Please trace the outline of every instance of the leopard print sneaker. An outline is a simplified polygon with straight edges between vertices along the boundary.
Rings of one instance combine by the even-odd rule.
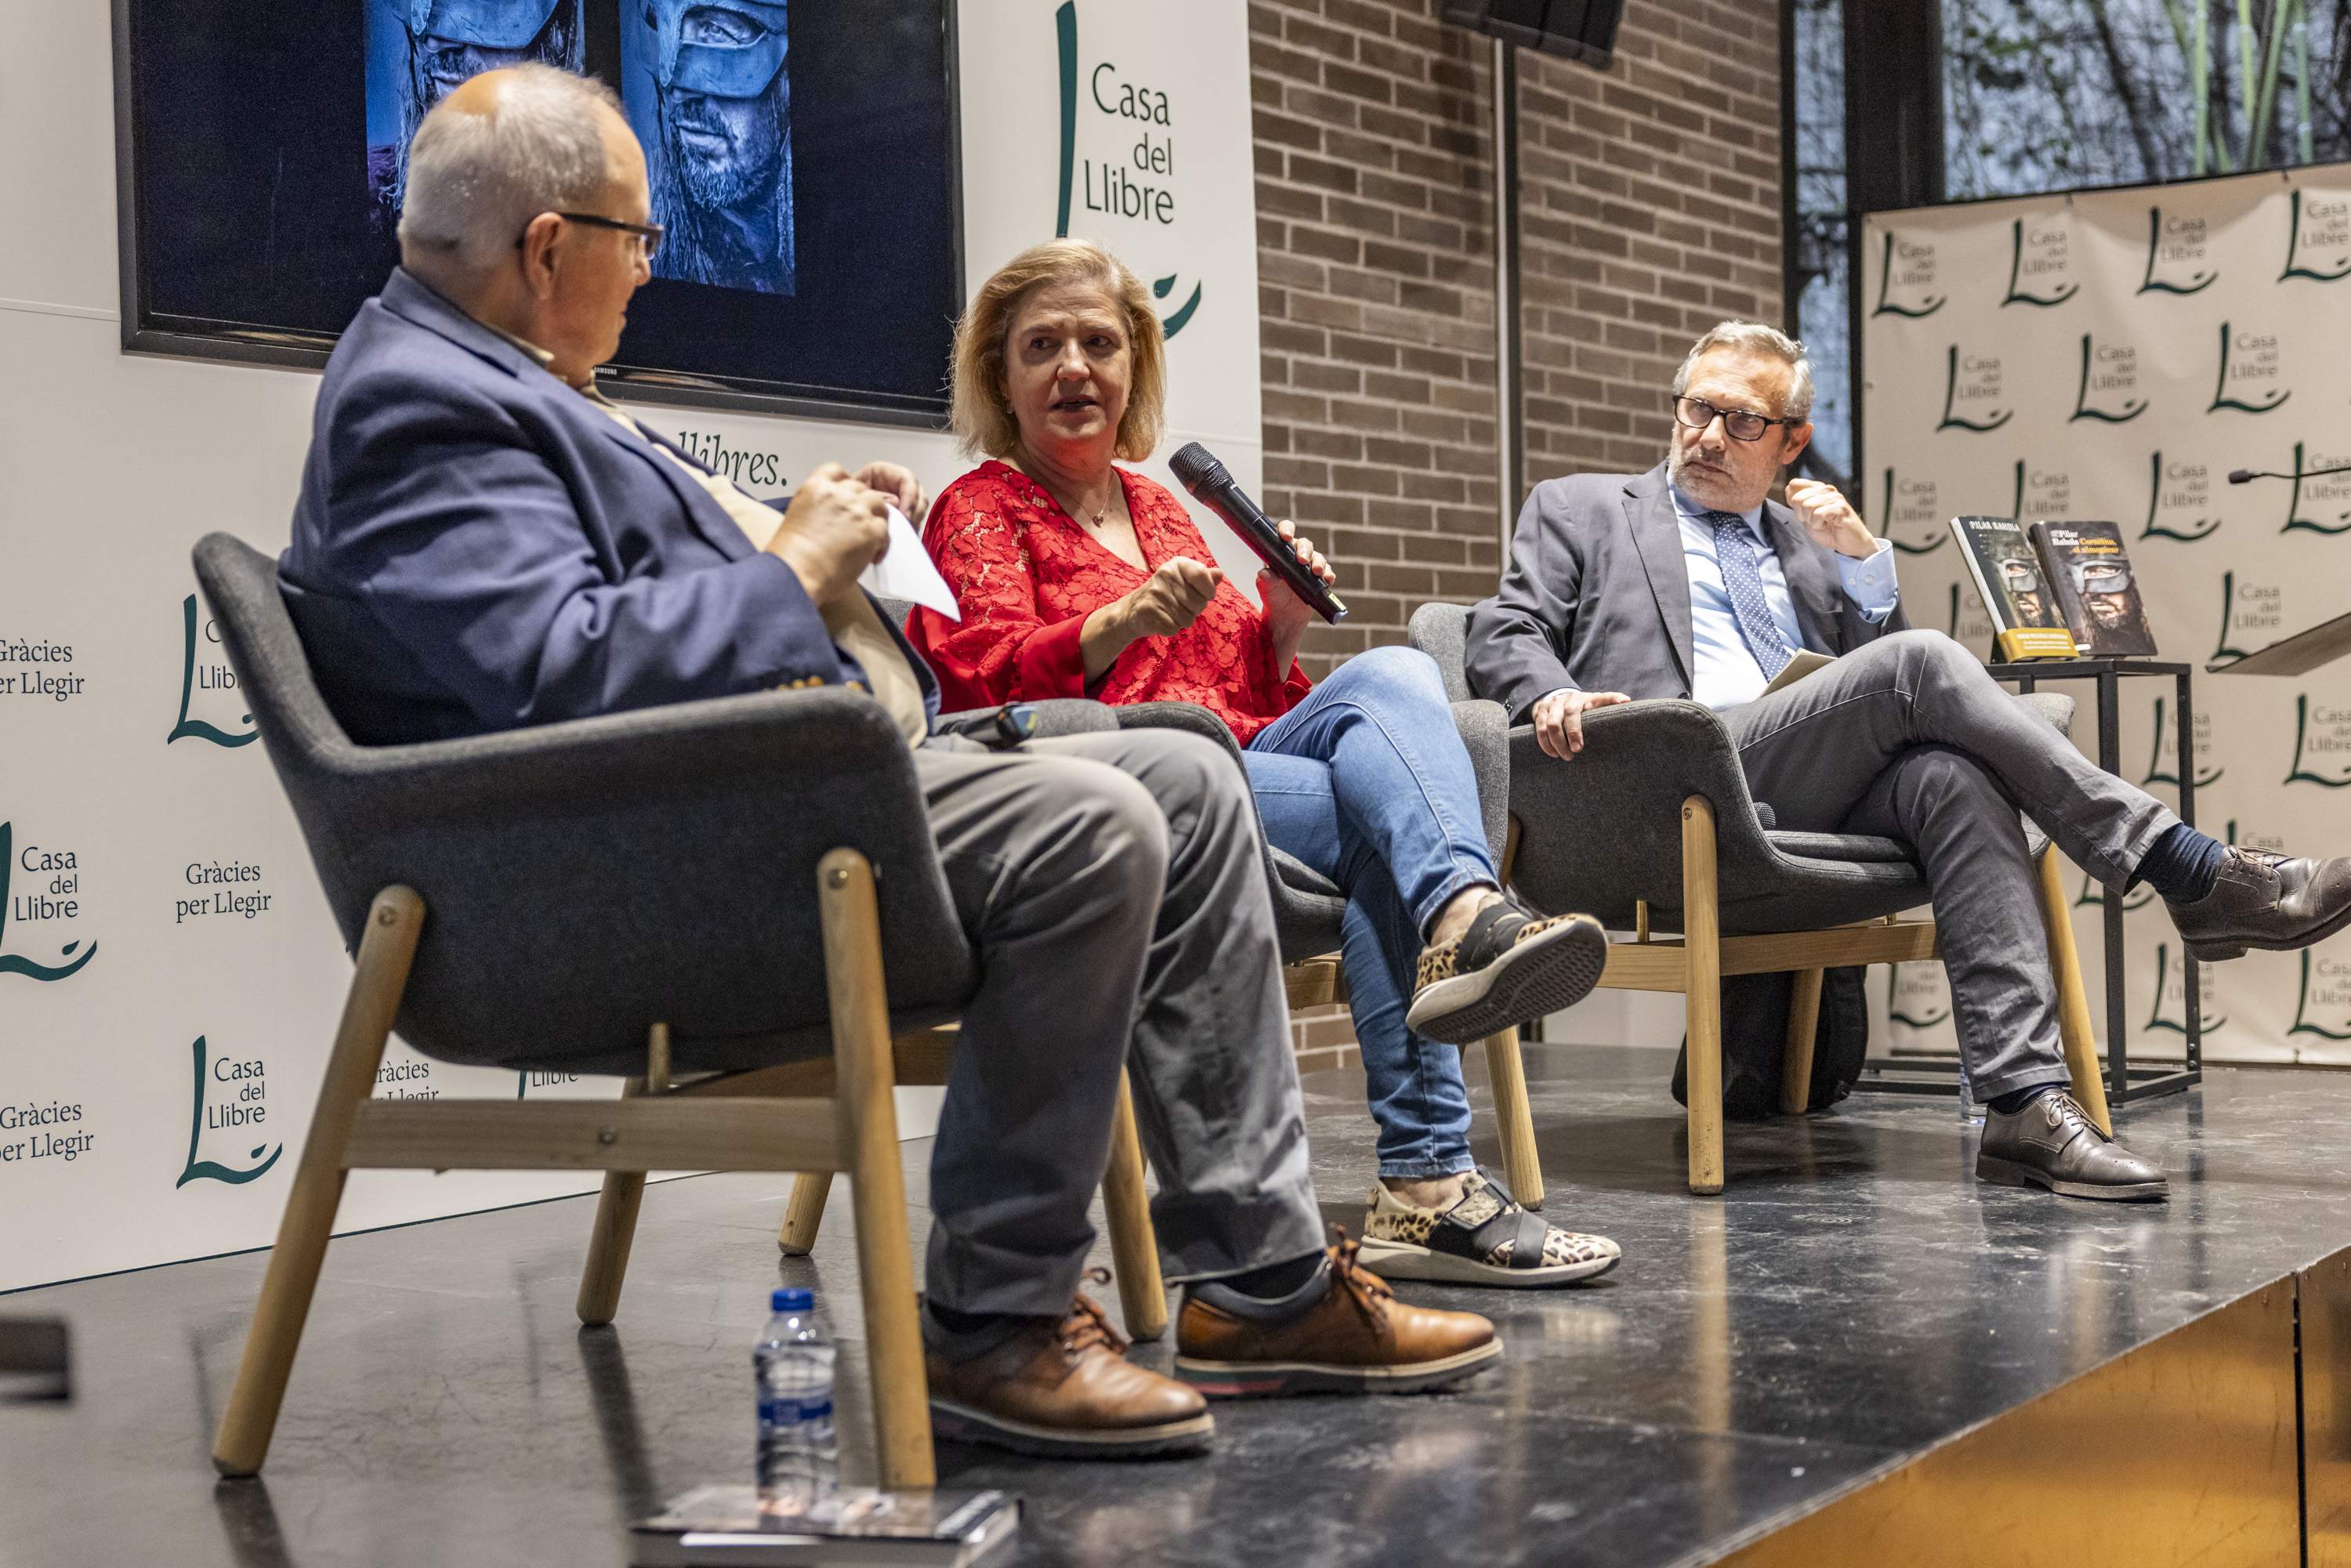
[[[1360,1250],[1364,1264],[1384,1279],[1525,1288],[1558,1287],[1606,1273],[1619,1262],[1622,1249],[1611,1239],[1556,1228],[1520,1205],[1497,1176],[1482,1168],[1468,1174],[1466,1194],[1448,1209],[1420,1208],[1403,1201],[1381,1183],[1374,1184]]]
[[[1464,1045],[1575,1004],[1593,989],[1606,965],[1609,946],[1604,927],[1588,914],[1534,918],[1505,897],[1480,909],[1458,941],[1424,948],[1416,967],[1415,991],[1407,1014],[1407,1026],[1426,1040]]]

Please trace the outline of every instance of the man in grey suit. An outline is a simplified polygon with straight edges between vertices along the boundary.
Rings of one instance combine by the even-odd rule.
[[[1949,637],[1905,628],[1890,549],[1830,486],[1792,479],[1784,507],[1766,496],[1810,440],[1811,375],[1802,345],[1770,327],[1730,321],[1701,337],[1674,379],[1672,445],[1663,465],[1641,476],[1576,476],[1539,484],[1522,511],[1502,590],[1469,613],[1468,674],[1476,695],[1500,701],[1564,765],[1584,747],[1583,713],[1645,697],[1695,699],[1720,714],[1753,792],[1784,828],[1890,836],[1914,845],[1933,896],[1963,1056],[1974,1088],[1989,1105],[1978,1176],[2093,1199],[2162,1198],[2168,1190],[2162,1170],[2103,1135],[2066,1092],[2053,991],[2019,808],[2070,857],[2116,890],[2145,881],[2163,894],[2190,955],[2207,960],[2310,945],[2351,923],[2351,861],[2296,859],[2241,850],[2197,832],[2149,795],[2095,768],[2063,737],[2016,703]],[[1837,656],[1835,663],[1768,695],[1764,689],[1800,648]]]

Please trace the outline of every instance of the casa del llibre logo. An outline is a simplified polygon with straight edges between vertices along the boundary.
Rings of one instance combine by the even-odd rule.
[[[258,738],[257,729],[248,727],[239,734],[226,731],[205,720],[189,716],[192,698],[198,690],[234,689],[237,684],[233,671],[225,662],[208,661],[199,667],[199,619],[196,595],[185,595],[183,604],[183,686],[176,721],[166,740],[167,745],[184,739],[200,739],[223,747],[243,747]],[[242,715],[240,722],[250,727],[254,722],[249,713]],[[208,622],[203,625],[208,635],[212,629]]]
[[[231,1166],[198,1156],[204,1134],[208,1130],[253,1134],[267,1120],[267,1084],[262,1061],[235,1061],[226,1052],[212,1058],[205,1035],[193,1040],[193,1097],[188,1154],[175,1188],[203,1178],[237,1186],[257,1179],[274,1166],[284,1152],[282,1141],[274,1149],[266,1139],[252,1146],[246,1158],[258,1163],[246,1166]]]
[[[1172,101],[1169,93],[1124,78],[1114,61],[1101,60],[1086,75],[1083,89],[1094,110],[1111,119],[1121,133],[1139,136],[1131,147],[1122,147],[1123,160],[1081,158],[1078,152],[1078,117],[1081,106],[1076,0],[1065,0],[1055,12],[1059,77],[1060,139],[1056,238],[1070,235],[1073,193],[1081,193],[1086,211],[1173,227],[1176,220],[1177,197],[1171,183],[1176,158]],[[1196,282],[1183,303],[1162,319],[1164,338],[1172,340],[1191,321],[1202,304],[1205,285]],[[1172,273],[1150,283],[1154,298],[1165,301],[1176,292],[1181,274]]]
[[[13,841],[13,822],[0,821],[0,976],[19,975],[41,982],[61,981],[77,973],[94,957],[99,946],[94,940],[85,947],[78,940],[63,945],[58,965],[45,965],[6,951],[9,922],[13,913],[37,918],[71,918],[78,910],[78,867],[71,852],[49,852],[27,846],[25,858],[34,863],[20,869],[51,873],[48,883],[31,885],[21,894],[12,894],[11,874],[20,868]]]

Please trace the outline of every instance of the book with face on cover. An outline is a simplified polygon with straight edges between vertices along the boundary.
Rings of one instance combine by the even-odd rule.
[[[2057,601],[2050,591],[2044,568],[2024,528],[2013,517],[1960,517],[1953,518],[1950,528],[1961,543],[1961,555],[1993,625],[1996,656],[2002,660],[2043,657],[2071,658],[2075,655],[2074,643]]]
[[[2032,523],[2027,532],[2038,552],[2056,601],[2083,655],[2097,657],[2148,656],[2158,650],[2118,526],[2111,522],[2064,522],[2045,520]]]
[[[709,1485],[676,1497],[663,1512],[632,1524],[629,1563],[635,1568],[821,1568],[834,1564],[907,1565],[911,1568],[967,1568],[988,1558],[1017,1532],[1021,1505],[1018,1498],[997,1490],[886,1491],[846,1486],[820,1509],[806,1513],[763,1510],[756,1489],[747,1485]]]

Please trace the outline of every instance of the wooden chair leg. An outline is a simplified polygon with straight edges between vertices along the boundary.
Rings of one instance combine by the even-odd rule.
[[[1683,926],[1686,958],[1686,1007],[1688,1183],[1694,1195],[1719,1194],[1724,1183],[1722,1110],[1719,928],[1714,811],[1706,798],[1693,795],[1685,800],[1682,814]]]
[[[1134,1117],[1131,1087],[1123,1075],[1113,1123],[1110,1155],[1102,1182],[1105,1214],[1127,1336],[1135,1341],[1155,1341],[1165,1333],[1168,1320],[1165,1294],[1144,1183],[1144,1163]]]
[[[893,1100],[894,1067],[872,866],[862,854],[844,847],[829,852],[820,862],[818,883],[831,1017],[837,1068],[836,1114],[852,1190],[862,1300],[864,1312],[881,1485],[886,1489],[926,1490],[935,1485],[935,1468]]]
[[[575,1301],[576,1314],[582,1326],[600,1327],[610,1323],[616,1313],[645,1185],[644,1172],[607,1172],[599,1198],[588,1256]],[[643,1078],[630,1078],[624,1086],[623,1097],[637,1097],[645,1091]]]
[[[360,1103],[369,1097],[407,979],[424,915],[423,900],[413,889],[394,885],[381,892],[370,910],[351,984],[248,1333],[235,1385],[216,1434],[213,1461],[222,1476],[246,1477],[258,1473],[266,1456],[346,1178],[342,1161]]]
[[[1795,971],[1783,1064],[1781,1110],[1787,1115],[1801,1115],[1807,1112],[1824,972],[1821,967]]]
[[[1514,1197],[1529,1209],[1541,1209],[1544,1199],[1543,1178],[1536,1145],[1518,1029],[1512,1028],[1486,1038],[1483,1046],[1493,1097],[1506,1182]]]
[[[826,1207],[833,1180],[833,1172],[804,1172],[796,1175],[778,1242],[780,1249],[787,1256],[805,1256],[812,1249]]]
[[[645,1186],[645,1172],[607,1172],[601,1189],[588,1259],[574,1307],[584,1326],[605,1326],[615,1316]],[[649,1029],[647,1073],[626,1081],[623,1098],[668,1093],[671,1087],[669,1026],[657,1021]]]
[[[2112,1127],[2092,1021],[2059,856],[2053,847],[2044,849],[2038,864],[2038,887],[2052,972],[2057,998],[2062,1043],[2074,1097],[2099,1129],[2112,1137]]]

